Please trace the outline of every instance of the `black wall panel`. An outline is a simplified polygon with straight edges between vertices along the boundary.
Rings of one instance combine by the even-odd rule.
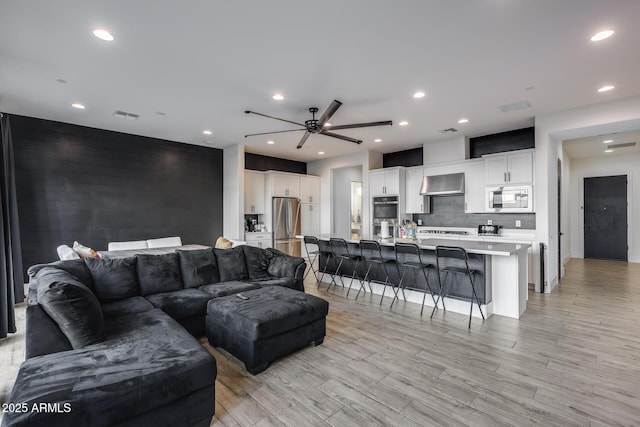
[[[511,131],[471,138],[470,139],[470,158],[479,158],[483,155],[531,148],[535,148],[535,134],[534,127],[530,127]]]
[[[56,247],[61,244],[72,245],[74,239],[97,250],[106,250],[108,241],[137,240],[173,236],[180,236],[185,244],[192,243],[213,245],[222,232],[222,171],[222,150],[19,116],[11,116],[12,135],[14,140],[17,188],[24,266],[57,260]]]
[[[423,165],[423,146],[417,148],[395,152],[383,154],[383,168],[399,166],[403,166],[407,167]]]
[[[307,174],[307,164],[304,162],[295,161],[250,153],[245,153],[245,169],[261,171],[266,171],[270,170],[294,173],[303,174]]]

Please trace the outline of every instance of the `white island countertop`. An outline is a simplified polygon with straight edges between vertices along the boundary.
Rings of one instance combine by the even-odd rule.
[[[454,246],[464,248],[468,253],[498,256],[509,256],[521,252],[526,252],[531,245],[525,244],[480,241],[476,240],[465,240],[463,235],[457,240],[429,238],[431,239],[404,239],[396,238],[380,239],[376,236],[373,240],[377,240],[382,246],[392,246],[397,242],[416,243],[420,248],[428,250],[435,250],[436,246]],[[357,243],[361,240],[369,240],[369,236],[363,235],[357,236],[355,235],[351,236],[328,234],[321,234],[316,236],[319,240],[328,240],[333,237],[343,238],[348,242]]]

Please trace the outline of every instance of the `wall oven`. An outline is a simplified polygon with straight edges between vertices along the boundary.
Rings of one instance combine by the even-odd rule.
[[[372,201],[372,214],[373,222],[375,225],[387,220],[390,224],[397,223],[398,219],[399,202],[397,196],[389,196],[385,197],[374,197]]]
[[[505,187],[488,187],[486,190],[487,212],[500,212],[505,213],[528,212],[533,212],[533,195],[532,186]]]

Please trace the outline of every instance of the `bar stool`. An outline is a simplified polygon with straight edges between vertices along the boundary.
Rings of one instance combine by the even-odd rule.
[[[304,236],[303,239],[305,245],[305,249],[307,253],[307,258],[309,259],[310,267],[304,275],[303,280],[304,280],[312,270],[319,288],[320,284],[320,278],[318,277],[319,269],[319,264],[317,270],[315,269],[314,264],[317,258],[321,256],[326,256],[325,266],[322,272],[322,278],[326,273],[327,267],[332,258],[332,252],[329,250],[322,249],[318,238],[314,236]],[[332,278],[333,281],[333,274],[329,273]]]
[[[351,277],[351,282],[346,296],[348,297],[352,283],[355,278],[360,282],[360,289],[365,291],[362,280],[357,272],[358,266],[362,255],[350,253],[348,245],[345,239],[339,238],[330,238],[330,243],[332,254],[334,260],[339,260],[335,274],[339,276],[342,285],[344,288],[344,283],[342,279],[342,275],[340,273],[340,269],[344,261],[350,261],[354,263],[353,270]]]
[[[436,300],[428,279],[428,269],[436,269],[433,264],[424,263],[418,246],[413,243],[396,243],[395,246],[396,261],[399,266],[402,267],[402,273],[399,284],[403,292],[407,285],[403,285],[407,268],[411,268],[422,272],[424,276],[426,283],[423,294],[423,298],[421,312],[422,317],[426,295],[428,289],[434,302],[434,306],[438,306]],[[404,261],[400,261],[399,255],[402,255],[405,259]]]
[[[363,281],[369,283],[369,288],[372,293],[371,285],[371,281],[385,285],[384,286],[382,296],[380,300],[380,306],[382,303],[387,285],[392,285],[392,289],[395,295],[392,305],[398,297],[397,295],[399,287],[390,281],[388,267],[394,266],[398,272],[398,277],[400,276],[396,260],[395,258],[387,258],[383,257],[380,244],[374,240],[361,240],[360,243],[361,255],[363,262],[367,264],[367,269]],[[384,281],[378,280],[370,280],[369,275],[373,265],[378,265],[381,267],[385,277]],[[366,256],[364,251],[368,251],[370,255]],[[356,300],[359,295],[359,290]]]
[[[485,318],[480,305],[479,299],[476,294],[473,277],[478,271],[469,268],[467,251],[464,248],[451,246],[436,246],[436,264],[438,271],[438,277],[440,289],[438,300],[442,300],[444,310],[444,298],[446,295],[443,291],[443,287],[441,279],[441,273],[445,272],[445,284],[448,273],[467,276],[472,290],[472,294],[470,300],[470,310],[468,327],[470,330],[473,306],[473,300],[475,299],[483,319]],[[437,303],[432,313],[433,315],[437,307]]]

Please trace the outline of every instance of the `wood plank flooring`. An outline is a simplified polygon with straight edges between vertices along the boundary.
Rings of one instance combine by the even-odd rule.
[[[574,259],[566,267],[566,275],[551,296],[530,292],[527,310],[519,321],[495,315],[484,321],[474,318],[469,332],[465,315],[438,311],[431,321],[427,313],[421,318],[419,304],[399,302],[389,311],[390,297],[379,306],[379,295],[345,299],[342,287],[316,290],[316,283],[310,276],[305,284],[307,291],[330,301],[326,338],[322,345],[303,349],[274,363],[258,376],[248,375],[240,362],[222,350],[211,348],[203,338],[202,343],[216,358],[218,364],[215,426],[357,426],[368,425],[421,426],[463,425],[477,426],[522,425],[569,426],[640,425],[640,264]],[[0,342],[0,357],[4,373],[0,378],[0,402],[5,400],[19,364],[14,342]]]

